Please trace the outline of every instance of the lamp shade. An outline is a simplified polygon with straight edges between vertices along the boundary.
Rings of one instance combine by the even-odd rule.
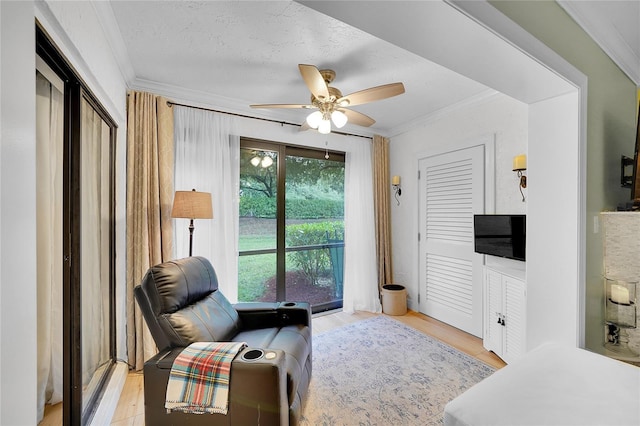
[[[204,219],[209,219],[213,218],[213,214],[211,194],[206,192],[198,192],[194,190],[190,191],[176,191],[171,216],[173,218]]]

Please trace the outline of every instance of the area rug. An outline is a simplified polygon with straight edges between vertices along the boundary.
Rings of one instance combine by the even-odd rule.
[[[302,414],[301,425],[442,425],[444,406],[451,400],[479,381],[491,375],[495,369],[455,349],[388,317],[378,316],[332,330],[313,337],[313,373],[308,395]]]

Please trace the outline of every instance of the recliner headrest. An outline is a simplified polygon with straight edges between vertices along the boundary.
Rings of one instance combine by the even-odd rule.
[[[196,256],[170,261],[151,267],[143,279],[141,285],[148,296],[154,315],[167,314],[173,313],[202,299],[218,289],[217,277],[211,264],[206,258]]]

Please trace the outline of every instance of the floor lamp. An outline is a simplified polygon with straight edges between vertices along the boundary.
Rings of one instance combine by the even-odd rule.
[[[190,219],[189,232],[190,232],[189,243],[189,256],[192,256],[193,235],[194,229],[194,219],[213,219],[213,214],[211,194],[204,192],[198,192],[194,189],[191,191],[176,191],[171,216],[173,218],[185,218]]]

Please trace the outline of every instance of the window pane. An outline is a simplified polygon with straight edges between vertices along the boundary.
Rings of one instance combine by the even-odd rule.
[[[239,251],[243,254],[239,259],[238,301],[276,301],[275,293],[276,281],[276,244],[277,226],[276,222],[277,206],[277,175],[278,159],[277,152],[242,148],[240,155],[240,196],[239,229]],[[271,293],[267,290],[269,285],[274,289]],[[255,251],[260,251],[255,254],[247,254]]]
[[[342,299],[342,282],[344,235],[344,163],[325,159],[310,158],[302,156],[286,156],[286,290],[287,300],[310,302],[316,311],[320,305],[334,304]]]
[[[344,238],[344,157],[339,154],[331,154],[331,158],[324,157],[325,153],[298,147],[291,147],[263,141],[246,140],[241,147],[240,171],[239,288],[239,301],[306,301],[311,303],[313,312],[341,306]],[[287,161],[284,165],[286,172],[282,177],[283,168],[278,166],[278,160],[283,158]]]

